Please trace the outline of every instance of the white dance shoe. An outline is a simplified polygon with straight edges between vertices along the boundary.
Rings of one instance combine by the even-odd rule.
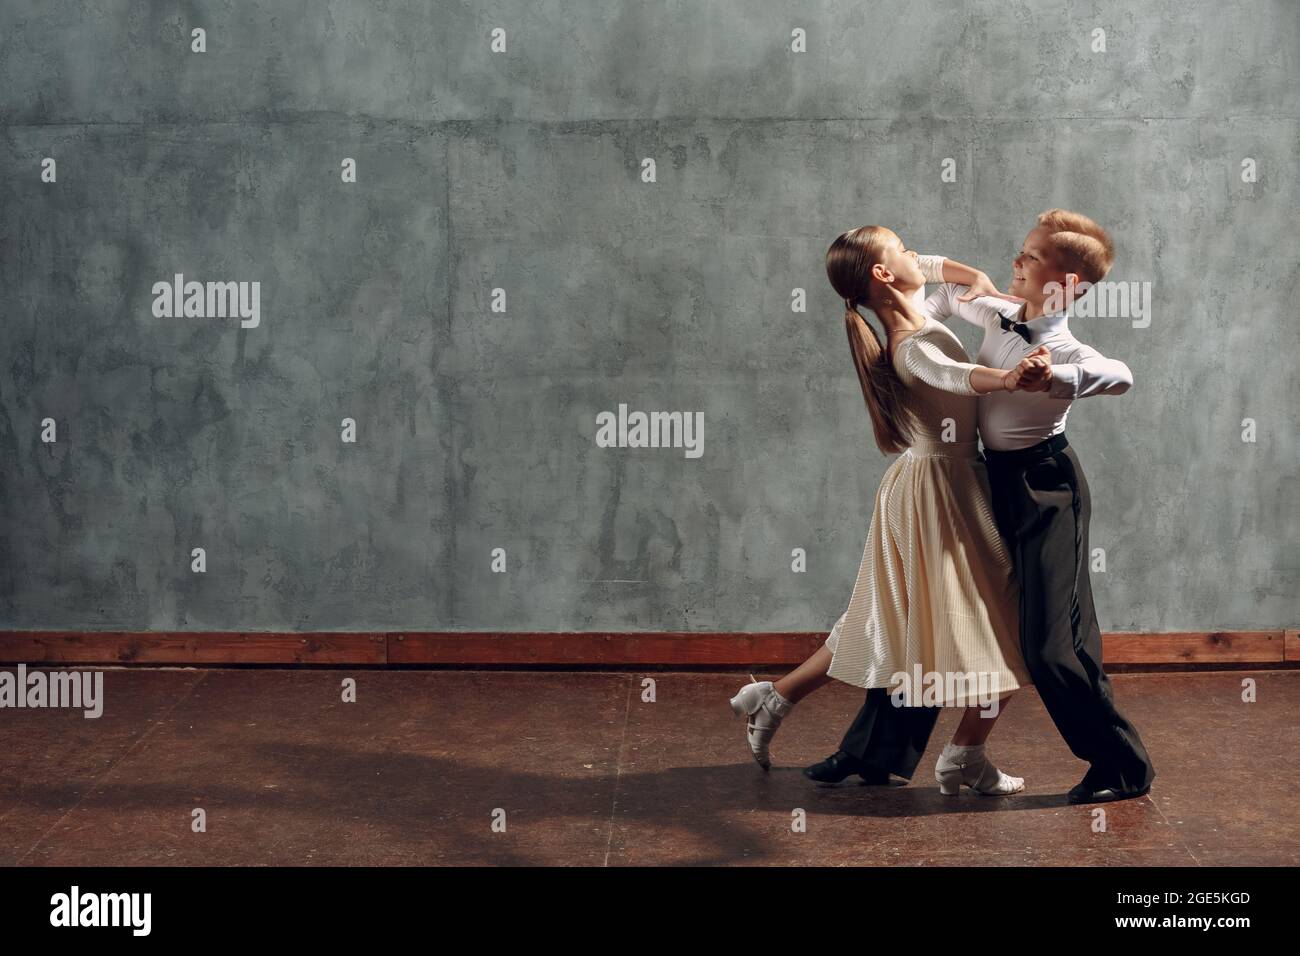
[[[770,681],[756,682],[751,674],[751,683],[745,686],[729,701],[735,715],[749,717],[747,724],[747,741],[755,760],[766,770],[770,769],[769,744],[781,721],[794,705],[779,694]]]
[[[985,753],[983,745],[960,747],[948,743],[935,766],[935,776],[943,795],[957,795],[962,785],[968,786],[984,795],[1006,795],[1024,790],[1024,779],[1007,775],[994,766]]]

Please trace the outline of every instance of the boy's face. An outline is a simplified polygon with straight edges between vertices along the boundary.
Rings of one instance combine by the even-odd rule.
[[[1007,290],[1012,294],[1041,306],[1050,294],[1050,290],[1045,291],[1044,287],[1054,282],[1064,287],[1066,283],[1066,271],[1060,264],[1053,249],[1047,244],[1047,237],[1052,234],[1046,226],[1037,226],[1028,233],[1017,256],[1013,260],[1013,280]]]

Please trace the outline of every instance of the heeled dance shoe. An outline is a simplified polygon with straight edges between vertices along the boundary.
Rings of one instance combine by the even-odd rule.
[[[946,746],[935,767],[935,776],[943,795],[957,795],[962,785],[968,786],[983,795],[1007,795],[1024,790],[1024,779],[1004,774],[993,764],[985,753],[983,745],[956,747],[950,743]]]
[[[736,715],[749,717],[746,727],[747,742],[754,758],[764,770],[770,769],[769,744],[781,721],[794,705],[779,694],[770,681],[757,682],[751,673],[751,683],[743,687],[730,701],[731,708]]]

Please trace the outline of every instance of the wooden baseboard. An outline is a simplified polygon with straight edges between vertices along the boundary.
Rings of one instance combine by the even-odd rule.
[[[261,664],[268,665],[501,665],[592,666],[714,665],[722,667],[794,664],[805,659],[825,640],[825,633],[791,632],[749,634],[684,632],[623,633],[563,632],[202,632],[0,631],[0,663],[55,664],[213,665]],[[1105,632],[1102,655],[1106,665],[1300,664],[1300,630],[1147,633]]]
[[[175,664],[387,664],[387,634],[309,632],[124,632],[92,631],[0,631],[0,662],[130,664],[148,665]]]

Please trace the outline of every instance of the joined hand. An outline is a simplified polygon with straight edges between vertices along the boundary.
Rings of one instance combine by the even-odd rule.
[[[1035,392],[1048,391],[1051,380],[1051,363],[1050,350],[1044,345],[1040,345],[1022,359],[1014,369],[1010,370],[1004,388],[1011,390],[1021,390]]]

